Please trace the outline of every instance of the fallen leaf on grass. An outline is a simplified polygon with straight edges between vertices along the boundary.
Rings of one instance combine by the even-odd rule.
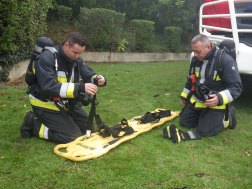
[[[249,157],[250,157],[250,154],[247,152],[244,153]]]
[[[2,107],[6,107],[8,105],[5,104],[3,105],[2,106]]]
[[[160,94],[155,94],[154,97],[158,97],[159,95]]]

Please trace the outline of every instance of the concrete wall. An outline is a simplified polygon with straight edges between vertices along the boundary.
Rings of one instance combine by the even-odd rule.
[[[104,62],[144,62],[163,61],[167,61],[176,60],[174,61],[183,60],[189,60],[190,58],[190,54],[188,53],[121,53],[97,52],[86,52],[81,55],[84,61]]]
[[[190,54],[184,53],[124,53],[96,52],[85,52],[81,54],[81,56],[84,61],[93,62],[144,62],[165,61],[173,61],[186,60],[190,60]],[[12,81],[19,78],[24,74],[26,73],[26,70],[30,60],[26,60],[19,63],[10,71],[9,76],[10,81]],[[1,71],[1,66],[0,69]]]
[[[12,68],[12,69],[9,73],[9,77],[10,81],[12,81],[19,78],[25,74],[29,63],[31,61],[28,59],[20,62]]]

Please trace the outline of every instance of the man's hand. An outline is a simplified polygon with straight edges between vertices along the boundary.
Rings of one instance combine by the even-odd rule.
[[[99,87],[100,86],[104,84],[105,83],[105,79],[102,75],[98,75],[97,78],[98,80],[99,78],[98,83]]]
[[[98,89],[98,88],[95,84],[89,83],[85,83],[85,93],[88,93],[92,95],[95,95]]]
[[[186,105],[186,100],[182,99],[180,99],[180,104],[184,106]]]
[[[219,99],[217,95],[216,94],[212,94],[208,96],[212,99],[206,100],[205,99],[205,104],[209,107],[213,107],[219,105]]]

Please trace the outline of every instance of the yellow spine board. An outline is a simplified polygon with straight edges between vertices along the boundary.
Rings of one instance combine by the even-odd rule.
[[[117,139],[118,138],[113,138],[112,136],[104,138],[100,135],[99,136],[99,132],[93,133],[91,134],[91,138],[85,139],[86,135],[79,137],[74,141],[66,144],[61,144],[57,145],[54,149],[54,153],[60,156],[64,157],[73,161],[84,161],[95,158],[99,157],[106,153],[120,144],[126,141],[134,138],[140,134],[148,131],[155,127],[156,127],[163,124],[168,121],[172,120],[178,116],[180,112],[176,111],[171,111],[171,116],[166,117],[162,118],[159,122],[152,124],[153,123],[139,124],[139,123],[136,119],[140,118],[142,116],[139,116],[135,117],[130,120],[128,120],[128,124],[133,128],[135,132],[129,135],[124,136],[114,143],[110,145],[107,143],[112,141]],[[156,109],[156,110],[152,112],[159,112],[159,110],[165,110],[163,109]],[[122,132],[118,135],[120,136],[124,134],[124,132]],[[61,149],[65,149],[64,152],[59,150]]]

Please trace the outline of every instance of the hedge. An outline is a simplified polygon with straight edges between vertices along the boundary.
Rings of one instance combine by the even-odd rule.
[[[176,52],[178,50],[180,46],[181,40],[182,29],[178,27],[166,27],[165,30],[165,41],[166,41],[165,43],[168,49],[172,52]]]
[[[135,50],[143,52],[146,51],[151,50],[152,47],[151,47],[155,34],[155,28],[154,24],[156,24],[152,21],[142,20],[132,20],[130,23],[130,29],[133,35],[133,44],[135,48]]]
[[[0,72],[0,80],[8,81],[8,70],[16,64],[25,57],[26,58],[30,47],[35,43],[37,37],[43,35],[46,29],[46,24],[45,22],[48,10],[51,5],[52,0],[21,0],[2,0],[0,3],[0,66],[3,68]]]
[[[112,10],[95,8],[91,9],[85,8],[81,8],[80,15],[79,19],[75,22],[75,26],[86,36],[87,40],[87,46],[93,50],[95,49],[99,51],[109,50],[111,51],[115,51],[120,40],[119,32],[124,22],[124,19],[125,15],[121,13],[116,12]]]

